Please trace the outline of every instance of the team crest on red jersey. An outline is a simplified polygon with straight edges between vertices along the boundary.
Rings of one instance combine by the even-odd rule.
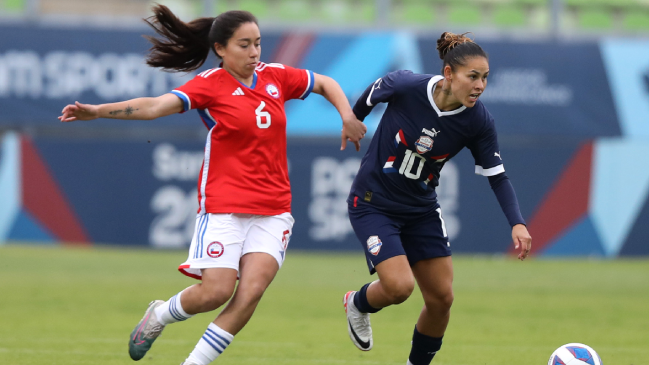
[[[216,241],[214,241],[209,244],[207,248],[207,253],[210,257],[215,258],[217,258],[221,256],[224,252],[224,247],[220,242]]]
[[[270,83],[266,85],[266,92],[272,97],[276,99],[280,98],[280,94],[279,90],[276,85]]]
[[[428,136],[420,136],[420,137],[415,143],[416,149],[419,154],[423,154],[430,151],[432,148],[433,143],[433,139]]]

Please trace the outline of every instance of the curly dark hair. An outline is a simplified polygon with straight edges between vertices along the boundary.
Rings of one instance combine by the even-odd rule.
[[[456,34],[449,32],[444,32],[437,41],[437,49],[441,60],[443,60],[442,73],[445,66],[449,65],[454,72],[457,67],[465,64],[468,59],[475,57],[483,57],[488,59],[487,53],[476,43],[470,38],[466,36],[469,32],[461,34]]]

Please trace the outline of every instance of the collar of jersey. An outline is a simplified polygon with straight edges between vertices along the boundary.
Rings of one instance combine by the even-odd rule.
[[[230,74],[235,80],[245,87],[249,89],[254,89],[256,85],[257,79],[257,75],[256,71],[254,71],[253,76],[253,82],[251,86],[250,87],[246,85],[237,79],[232,75]],[[219,65],[220,68],[223,68],[223,63],[222,61]]]
[[[257,75],[256,70],[253,75],[253,82],[251,86],[248,86],[243,83],[237,79],[235,78],[240,84],[249,89],[254,89],[256,85],[257,79]],[[234,79],[234,76],[233,77]]]
[[[431,105],[434,109],[439,117],[448,116],[457,114],[465,110],[466,106],[462,105],[462,106],[454,110],[450,111],[441,111],[437,106],[434,101],[433,96],[433,92],[438,82],[444,79],[444,77],[440,75],[432,77],[429,81],[427,85],[427,94],[429,101]]]

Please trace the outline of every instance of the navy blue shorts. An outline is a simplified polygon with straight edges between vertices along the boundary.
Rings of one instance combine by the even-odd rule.
[[[441,210],[437,203],[429,212],[409,215],[391,215],[359,200],[357,206],[348,205],[349,218],[356,235],[364,250],[370,274],[376,273],[374,267],[384,260],[401,255],[406,255],[411,267],[420,260],[431,258],[451,256],[450,246],[444,225]]]

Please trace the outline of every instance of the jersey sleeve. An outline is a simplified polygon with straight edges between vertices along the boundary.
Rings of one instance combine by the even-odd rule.
[[[383,102],[390,102],[399,93],[402,79],[411,71],[398,70],[390,73],[372,83],[361,95],[354,106],[353,110],[357,118],[362,121],[367,117],[376,104]]]
[[[214,83],[209,80],[206,76],[209,72],[205,71],[192,79],[183,85],[171,91],[171,93],[179,97],[183,102],[183,113],[191,109],[200,109],[198,110],[206,109],[214,98],[213,94]]]
[[[284,65],[283,66],[283,72],[280,72],[281,76],[281,88],[285,96],[285,100],[298,99],[304,100],[312,91],[314,87],[314,75],[312,71],[303,69],[299,69]]]
[[[521,214],[518,201],[512,184],[506,174],[504,172],[497,175],[488,177],[490,185],[511,227],[512,227],[518,224],[526,224]]]
[[[475,173],[479,175],[487,176],[493,176],[504,172],[505,171],[500,153],[494,121],[490,114],[486,114],[484,124],[475,137],[473,142],[468,146],[475,160]]]

